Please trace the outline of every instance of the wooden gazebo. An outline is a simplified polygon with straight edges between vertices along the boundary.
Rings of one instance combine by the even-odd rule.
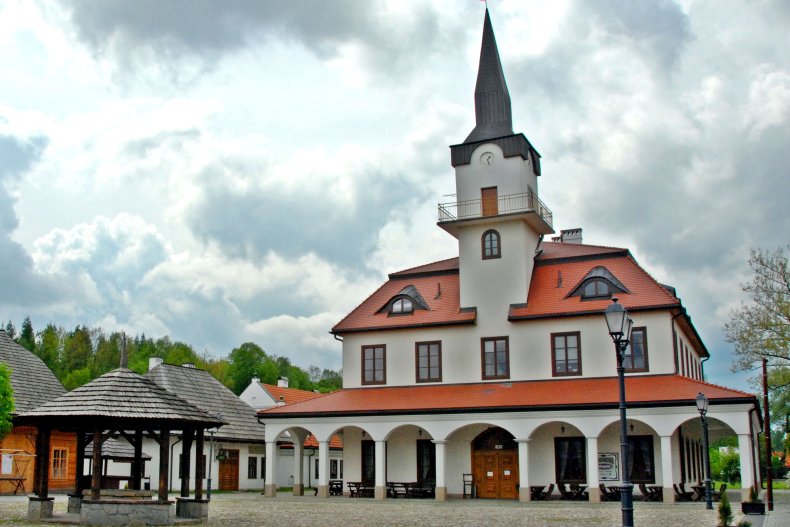
[[[171,430],[182,430],[185,459],[189,459],[194,441],[197,461],[203,458],[205,429],[222,426],[225,421],[208,413],[125,367],[123,358],[121,367],[20,416],[19,422],[37,426],[34,490],[36,497],[30,497],[28,517],[33,521],[52,516],[52,499],[48,495],[48,472],[50,464],[49,435],[52,430],[75,431],[78,439],[77,458],[77,494],[82,495],[82,471],[85,446],[89,438],[93,444],[90,495],[81,502],[80,523],[89,525],[160,524],[173,524],[168,497],[169,445]],[[140,490],[142,475],[142,446],[143,434],[155,439],[160,446],[158,499],[110,499],[101,497],[102,445],[112,435],[124,436],[134,450],[129,481],[130,490]],[[183,480],[177,515],[189,517],[208,516],[208,503],[203,498],[204,464],[197,462],[195,468],[195,499],[189,499],[190,463],[184,463]]]

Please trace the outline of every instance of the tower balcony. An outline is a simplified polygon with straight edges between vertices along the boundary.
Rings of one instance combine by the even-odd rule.
[[[473,222],[478,223],[490,223],[504,219],[517,218],[521,217],[528,223],[540,234],[553,234],[553,217],[552,213],[533,191],[524,193],[499,196],[492,199],[478,199],[438,204],[438,225],[455,236],[461,223]]]

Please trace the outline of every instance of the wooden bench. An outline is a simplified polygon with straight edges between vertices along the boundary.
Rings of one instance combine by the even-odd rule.
[[[354,498],[367,497],[374,497],[374,487],[364,484],[361,482],[349,482],[347,483],[350,493],[350,497]]]
[[[329,492],[330,496],[343,496],[343,484],[342,480],[329,480]]]

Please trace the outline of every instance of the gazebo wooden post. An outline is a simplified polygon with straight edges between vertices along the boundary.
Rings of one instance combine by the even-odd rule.
[[[36,455],[34,475],[34,492],[40,498],[48,498],[48,492],[49,467],[50,459],[50,429],[48,425],[42,423],[37,427],[36,444]]]
[[[158,497],[159,501],[168,501],[169,454],[170,430],[166,428],[161,429],[160,437],[159,474],[159,478]]]
[[[84,487],[84,463],[86,440],[85,434],[80,429],[76,434],[76,476],[75,493],[80,494]]]
[[[184,428],[182,431],[182,451],[180,467],[181,465],[181,486],[180,497],[188,497],[190,488],[190,478],[191,472],[190,468],[191,464],[191,451],[194,434],[194,429],[190,428]]]
[[[102,443],[102,430],[98,425],[94,427],[93,438],[92,467],[91,490],[91,500],[96,501],[100,500],[101,479],[102,469],[101,461]]]
[[[199,427],[196,431],[195,478],[195,500],[202,500],[203,494],[203,480],[205,476],[205,463],[203,462],[204,448],[204,429]]]
[[[133,441],[134,455],[131,470],[131,487],[135,490],[141,490],[142,470],[143,463],[142,462],[142,430],[138,429],[134,433]]]

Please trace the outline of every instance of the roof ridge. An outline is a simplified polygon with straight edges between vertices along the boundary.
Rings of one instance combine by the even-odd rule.
[[[747,392],[735,388],[731,388],[723,385],[702,380],[694,379],[688,378],[676,373],[672,376],[678,377],[682,379],[689,380],[703,385],[710,386],[739,393],[745,396],[756,397],[756,395],[752,393]]]
[[[405,269],[397,271],[393,271],[392,273],[388,273],[388,277],[392,277],[394,275],[409,274],[414,270],[449,261],[460,258],[459,256],[455,256],[444,259],[438,260],[415,266]]]

